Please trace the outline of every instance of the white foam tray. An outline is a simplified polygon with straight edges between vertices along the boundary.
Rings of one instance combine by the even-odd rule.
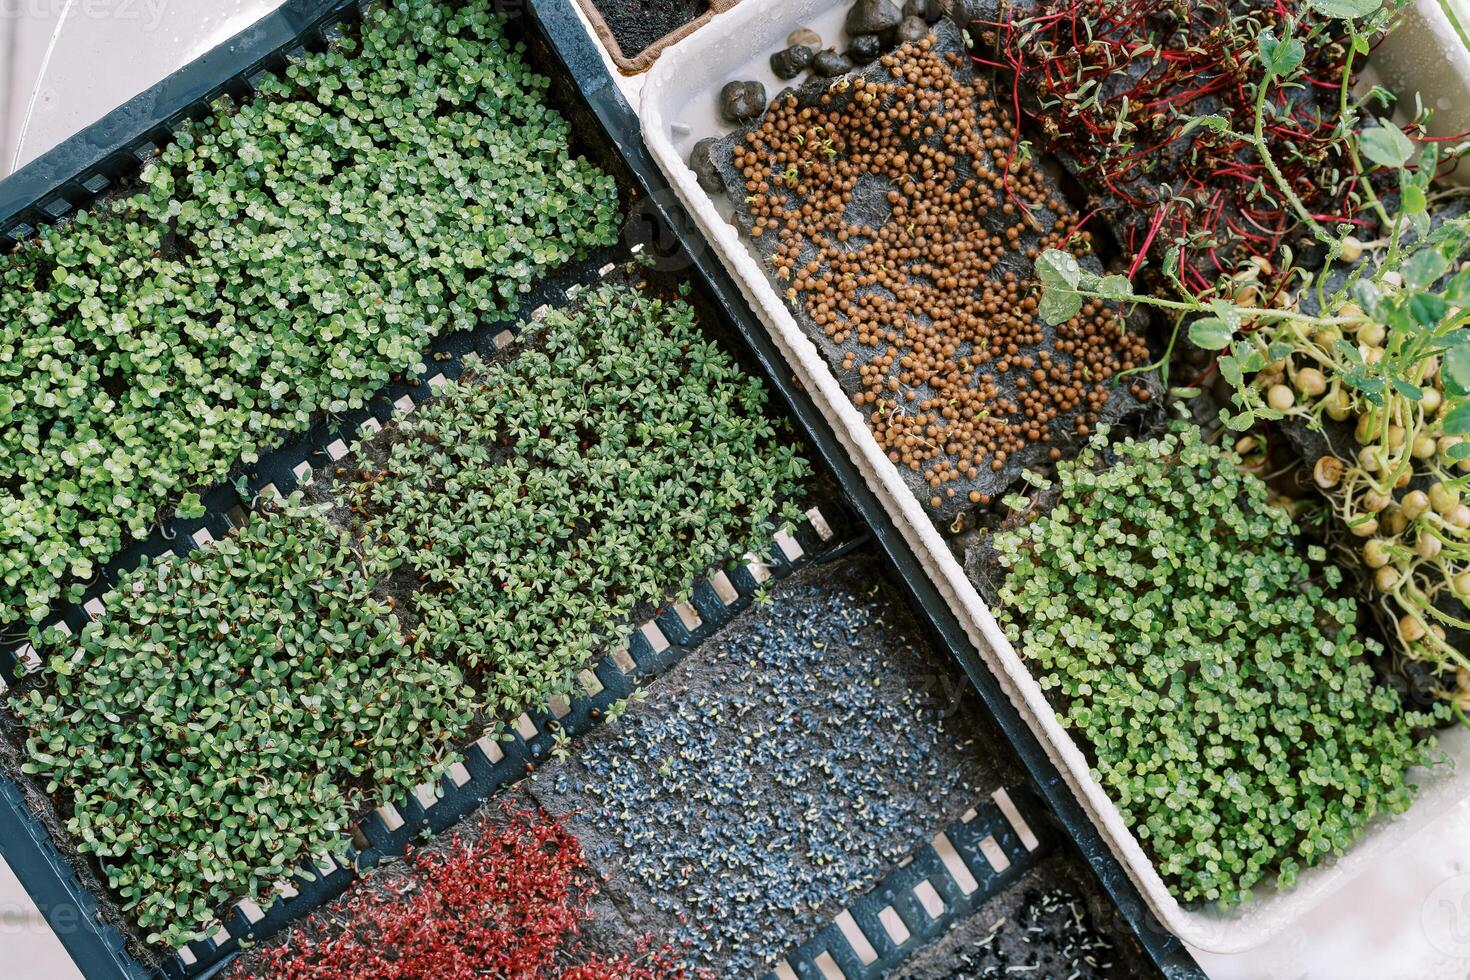
[[[1470,796],[1470,732],[1457,726],[1440,741],[1457,765],[1422,774],[1420,793],[1410,814],[1378,821],[1344,858],[1301,874],[1297,888],[1283,894],[1263,888],[1255,901],[1233,911],[1186,909],[1173,898],[1116,808],[1090,773],[1084,754],[1058,722],[1044,695],[944,541],[883,452],[815,346],[799,329],[762,265],[728,219],[730,205],[703,192],[685,162],[697,140],[729,131],[716,112],[717,91],[729,80],[759,79],[773,95],[787,85],[770,72],[768,56],[783,47],[790,31],[803,25],[817,30],[826,44],[846,48],[841,28],[848,0],[744,0],[704,29],[667,50],[647,76],[637,96],[645,141],[678,195],[766,325],[802,384],[807,388],[994,672],[1162,923],[1185,942],[1209,952],[1232,953],[1254,948],[1289,926],[1361,870],[1384,859],[1447,808]]]
[[[1403,123],[1414,110],[1414,96],[1417,91],[1424,106],[1433,110],[1428,132],[1439,138],[1470,132],[1470,51],[1461,40],[1460,29],[1470,27],[1470,0],[1422,0],[1417,0],[1404,13],[1400,26],[1374,49],[1371,65],[1371,79],[1402,96],[1394,114]],[[1464,163],[1453,171],[1449,179],[1461,184],[1470,183],[1470,163]]]

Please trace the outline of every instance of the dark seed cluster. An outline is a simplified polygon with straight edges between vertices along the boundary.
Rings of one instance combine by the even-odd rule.
[[[1105,304],[1091,303],[1052,335],[1036,316],[1037,294],[1027,272],[1041,249],[1069,246],[1084,255],[1091,239],[1029,161],[1015,150],[1009,118],[991,97],[986,82],[961,73],[962,55],[935,50],[934,38],[927,37],[881,58],[882,75],[840,80],[811,106],[790,95],[776,98],[762,123],[733,150],[733,163],[744,179],[754,236],[775,232],[779,243],[771,260],[775,276],[833,343],[847,345],[842,367],[860,379],[853,401],[869,411],[869,425],[893,461],[921,472],[936,496],[946,484],[1002,469],[1008,457],[1032,443],[1050,443],[1056,435],[1090,432],[1109,397],[1108,379],[1148,359],[1146,344]],[[1148,390],[1138,383],[1134,396],[1146,400]]]
[[[1048,876],[985,907],[910,964],[905,974],[908,980],[1012,980],[1018,976],[1062,980],[1098,980],[1141,975],[1142,964],[1126,962],[1134,957],[1116,947],[1089,909],[1089,901],[1069,886],[1054,886]]]

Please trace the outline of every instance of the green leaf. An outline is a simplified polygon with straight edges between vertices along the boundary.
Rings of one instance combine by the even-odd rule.
[[[1358,136],[1359,146],[1364,156],[1378,165],[1389,168],[1398,168],[1404,166],[1413,155],[1414,146],[1402,130],[1389,120],[1379,118],[1377,127],[1364,130]]]
[[[1193,116],[1188,119],[1178,132],[1179,137],[1186,135],[1197,128],[1206,128],[1217,131],[1223,131],[1229,129],[1229,120],[1218,114],[1207,114],[1205,115]]]
[[[1106,300],[1120,302],[1130,299],[1133,295],[1131,283],[1126,276],[1118,275],[1109,275],[1101,278],[1097,286],[1097,291]]]
[[[1455,305],[1463,306],[1470,303],[1470,265],[1448,280],[1443,294],[1447,301]]]
[[[1448,309],[1448,305],[1443,298],[1435,294],[1423,292],[1414,292],[1409,297],[1409,308],[1415,320],[1419,324],[1426,327],[1431,327],[1438,324],[1444,317]]]
[[[1076,257],[1068,252],[1055,249],[1047,249],[1037,259],[1035,265],[1038,278],[1044,287],[1060,287],[1074,290],[1081,282],[1082,270]]]
[[[1305,56],[1305,48],[1302,42],[1294,38],[1278,39],[1272,30],[1267,29],[1260,32],[1258,39],[1258,47],[1263,66],[1268,74],[1277,78],[1290,77],[1301,65]]]
[[[1450,347],[1444,355],[1441,367],[1441,375],[1447,390],[1453,395],[1462,396],[1470,395],[1470,345],[1461,344]]]
[[[1170,246],[1166,251],[1161,267],[1162,274],[1166,277],[1172,278],[1176,275],[1180,259],[1180,249],[1176,246]]]
[[[1409,257],[1401,266],[1401,274],[1406,285],[1412,288],[1424,288],[1433,284],[1446,274],[1451,268],[1450,260],[1436,249],[1421,249]]]
[[[197,493],[191,492],[184,494],[176,510],[176,516],[183,519],[197,519],[204,516],[207,510]]]
[[[1242,432],[1249,430],[1256,424],[1256,416],[1250,412],[1246,412],[1230,415],[1222,409],[1222,415],[1228,416],[1224,419],[1226,427],[1233,431]],[[1271,412],[1269,416],[1279,416],[1281,413]]]
[[[1410,400],[1415,402],[1422,401],[1423,397],[1423,392],[1419,387],[1404,379],[1400,378],[1391,378],[1390,382],[1392,386],[1397,392]]]
[[[1239,311],[1232,303],[1225,299],[1217,297],[1209,300],[1209,306],[1216,316],[1227,324],[1233,332],[1241,327],[1241,320]]]
[[[1382,0],[1309,0],[1309,6],[1318,13],[1328,18],[1341,19],[1357,19],[1367,17],[1379,10],[1382,5]]]
[[[1205,316],[1197,319],[1190,324],[1188,336],[1191,342],[1204,350],[1220,350],[1229,346],[1235,332],[1223,319],[1213,316]]]
[[[1037,313],[1046,323],[1054,326],[1067,322],[1079,314],[1084,304],[1082,296],[1076,292],[1063,288],[1052,287],[1045,290],[1042,294],[1038,304]]]
[[[1349,290],[1355,302],[1372,317],[1380,317],[1380,305],[1382,298],[1381,292],[1376,283],[1368,279],[1359,279]]]
[[[1470,435],[1470,402],[1464,402],[1454,406],[1443,418],[1442,425],[1445,433],[1453,435]]]
[[[1343,375],[1344,382],[1350,387],[1362,392],[1375,404],[1381,404],[1386,385],[1382,379],[1366,375],[1362,369],[1354,369]]]
[[[1218,358],[1218,368],[1222,377],[1229,384],[1233,387],[1238,387],[1243,383],[1244,377],[1238,361],[1234,355],[1225,355]]]
[[[1427,197],[1424,190],[1414,183],[1406,183],[1401,187],[1400,204],[1400,211],[1412,218],[1423,215],[1427,209]]]

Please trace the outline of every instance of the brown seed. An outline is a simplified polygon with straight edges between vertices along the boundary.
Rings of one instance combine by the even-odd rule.
[[[949,482],[978,476],[983,462],[998,472],[1011,452],[1053,439],[1053,422],[1085,435],[1110,397],[1103,384],[1118,372],[1144,362],[1148,352],[1103,303],[1091,303],[1052,337],[1056,353],[1035,350],[1048,336],[1036,319],[1035,284],[996,270],[1007,254],[1061,246],[1077,218],[1063,214],[1042,234],[1031,232],[1015,202],[1060,215],[1062,209],[1028,161],[986,155],[981,149],[1010,149],[1010,121],[986,98],[986,83],[956,77],[957,58],[938,56],[927,39],[882,57],[888,78],[852,80],[857,97],[799,109],[791,98],[774,105],[736,157],[761,199],[750,211],[780,238],[773,267],[788,274],[791,296],[835,343],[857,342],[841,359],[861,387],[853,404],[872,406],[869,425],[892,460],[924,474],[928,485],[950,497]],[[887,183],[888,219],[875,228],[848,222],[845,212],[861,177]],[[792,166],[800,176],[794,188],[782,177]],[[976,375],[981,365],[992,365],[997,374]],[[974,176],[959,180],[961,162]]]

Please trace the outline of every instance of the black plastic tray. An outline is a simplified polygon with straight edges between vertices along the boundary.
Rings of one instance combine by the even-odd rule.
[[[794,379],[789,367],[743,297],[739,287],[710,248],[646,149],[637,117],[607,71],[597,47],[578,18],[572,0],[529,0],[530,12],[624,160],[648,193],[644,203],[651,219],[679,239],[692,269],[707,284],[760,362],[768,381],[781,394],[795,419],[835,475],[914,602],[934,628],[937,639],[955,656],[1022,762],[1063,835],[1074,842],[1100,882],[1126,928],[1133,932],[1162,973],[1169,978],[1205,977],[1181,942],[1160,924],[990,670],[984,665],[957,619],[807,393]]]
[[[1074,841],[1096,873],[1122,918],[1166,976],[1203,976],[1178,941],[1158,925],[1025,724],[969,644],[968,639],[807,394],[800,387],[732,281],[680,207],[644,148],[636,117],[619,92],[569,0],[531,0],[528,7],[511,4],[508,14],[529,13],[528,25],[566,71],[590,113],[642,192],[632,204],[641,239],[663,267],[686,269],[727,330],[733,328],[753,363],[779,394],[812,450],[834,477],[944,646],[958,659],[1035,782],[1039,797],[1053,810],[1060,837]],[[321,47],[334,24],[355,17],[362,0],[287,0],[277,11],[178,71],[0,183],[0,248],[27,237],[39,224],[58,221],[135,174],[183,119],[200,116],[221,94],[248,98],[258,77],[305,49]],[[219,971],[237,941],[195,943],[193,966],[172,958],[161,971],[149,971],[127,954],[122,935],[98,920],[96,905],[10,782],[0,777],[0,850],[87,978],[208,977]],[[546,748],[551,738],[537,718],[538,738],[507,745],[503,762],[469,767],[473,780],[426,811],[411,800],[400,809],[408,825],[391,833],[368,822],[367,860],[398,845],[417,829],[446,827]],[[352,876],[341,870],[308,883],[298,881],[299,899],[273,906],[260,923],[231,922],[231,935],[262,934],[339,893]],[[222,531],[229,499],[205,496],[212,511],[201,522],[173,529],[186,535],[199,526]],[[688,649],[703,636],[681,636],[675,621],[666,629],[678,650]],[[302,447],[320,447],[320,432],[303,437]],[[135,564],[136,556],[120,556],[123,565]],[[543,56],[543,71],[555,67]]]

